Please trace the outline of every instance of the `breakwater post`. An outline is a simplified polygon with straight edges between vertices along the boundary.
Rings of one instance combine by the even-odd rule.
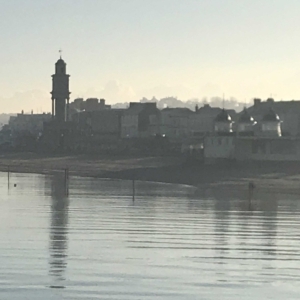
[[[134,203],[135,200],[135,179],[133,179],[132,182],[132,197]]]
[[[10,185],[10,166],[8,166],[7,177],[8,175],[8,189]]]
[[[64,184],[65,188],[65,194],[68,195],[69,193],[69,169],[67,168],[65,168]]]

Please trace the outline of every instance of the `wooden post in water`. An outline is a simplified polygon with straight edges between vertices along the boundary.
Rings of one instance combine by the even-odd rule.
[[[8,179],[8,189],[10,185],[10,166],[8,166],[8,173],[7,171]]]
[[[67,167],[65,170],[64,184],[65,186],[65,194],[68,195],[69,193],[69,171]]]
[[[135,179],[133,179],[132,182],[132,191],[133,203],[135,200]]]

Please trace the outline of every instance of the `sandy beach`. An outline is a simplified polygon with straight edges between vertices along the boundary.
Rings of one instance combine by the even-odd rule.
[[[6,172],[9,170],[12,172],[50,174],[56,171],[62,171],[67,168],[71,175],[130,180],[140,180],[191,185],[201,189],[209,188],[223,190],[227,192],[241,190],[247,190],[250,181],[254,182],[256,189],[274,192],[300,194],[300,164],[293,162],[279,162],[275,163],[257,162],[222,165],[187,164],[182,157],[125,157],[74,155],[76,156],[58,155],[52,156],[33,153],[0,154],[0,171]]]

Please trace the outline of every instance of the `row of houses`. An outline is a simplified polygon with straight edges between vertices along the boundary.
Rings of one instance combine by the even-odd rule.
[[[151,103],[130,102],[128,109],[107,109],[91,111],[83,111],[72,114],[71,118],[74,123],[78,123],[82,126],[89,126],[94,134],[105,135],[113,135],[117,137],[129,139],[132,138],[145,138],[157,135],[163,136],[176,141],[193,136],[201,136],[208,132],[214,132],[214,119],[223,109],[211,107],[207,104],[200,108],[196,107],[194,112],[187,108],[167,108],[160,110],[157,108],[156,103]],[[236,115],[235,111],[231,110],[231,115]]]
[[[172,140],[181,140],[189,137],[200,136],[217,131],[215,127],[217,116],[222,122],[222,118],[229,116],[231,122],[220,123],[216,126],[225,126],[224,130],[226,131],[228,126],[230,131],[237,132],[241,131],[241,127],[251,127],[256,134],[260,134],[261,129],[259,125],[265,116],[272,110],[278,115],[280,122],[277,124],[278,130],[282,136],[298,136],[300,132],[300,101],[283,101],[275,102],[272,98],[265,101],[254,99],[254,105],[240,113],[237,113],[233,110],[223,110],[220,108],[212,107],[207,104],[200,108],[196,107],[194,112],[187,108],[167,108],[160,110],[156,107],[156,103],[146,103],[132,102],[127,109],[112,109],[111,106],[105,104],[105,99],[90,98],[85,101],[82,99],[77,99],[70,104],[70,119],[74,127],[89,128],[94,134],[103,135],[110,135],[121,138],[143,138],[155,135],[161,135],[167,137]],[[33,134],[40,134],[43,130],[43,124],[51,120],[51,114],[25,114],[23,112],[10,118],[8,126],[13,132],[28,131]],[[254,120],[250,123],[249,115]],[[243,119],[248,122],[240,122]],[[268,123],[262,126],[270,126]]]
[[[224,131],[229,126],[228,130],[231,132],[247,131],[247,128],[256,135],[268,132],[268,127],[271,126],[267,121],[268,117],[272,119],[272,112],[276,113],[280,121],[276,126],[280,136],[296,136],[300,135],[300,101],[281,101],[277,102],[272,99],[268,99],[264,102],[259,99],[254,99],[254,105],[237,114],[234,110],[229,110],[213,107],[207,104],[200,108],[196,106],[194,112],[186,108],[167,108],[160,110],[156,107],[156,103],[138,103],[132,102],[127,109],[106,109],[94,111],[82,111],[72,115],[72,121],[79,122],[82,126],[86,124],[91,127],[92,131],[97,134],[113,134],[122,138],[143,138],[155,135],[159,135],[167,137],[172,140],[182,140],[186,138],[205,135],[220,131],[216,126],[224,126]],[[222,122],[222,118],[226,118],[229,117],[231,121]]]
[[[8,125],[5,129],[13,136],[19,137],[21,135],[30,134],[37,137],[42,137],[46,141],[48,145],[55,144],[58,139],[55,132],[61,131],[60,135],[66,139],[70,140],[69,144],[87,144],[88,141],[95,143],[97,139],[101,141],[106,140],[129,140],[144,139],[158,136],[167,138],[170,141],[180,143],[187,138],[195,136],[202,136],[207,133],[214,131],[214,118],[223,110],[219,108],[215,108],[205,105],[200,108],[196,107],[194,111],[186,108],[166,108],[162,110],[158,109],[155,102],[145,102],[147,103],[134,102],[130,103],[128,108],[124,109],[113,109],[108,105],[106,105],[104,99],[91,98],[86,100],[81,99],[77,99],[70,104],[68,116],[69,120],[63,124],[58,125],[57,129],[52,121],[54,117],[50,114],[24,114],[23,112],[11,118]],[[236,115],[235,111],[230,111],[231,115]]]
[[[68,145],[69,149],[77,148],[108,147],[109,141],[113,141],[119,147],[126,144],[126,141],[136,141],[153,137],[163,137],[167,140],[181,146],[181,150],[187,152],[198,152],[202,153],[206,162],[225,160],[300,160],[300,101],[275,101],[271,98],[264,101],[255,98],[253,105],[239,113],[235,111],[212,107],[207,104],[200,108],[196,106],[194,111],[186,108],[167,108],[159,110],[154,102],[132,102],[127,109],[113,109],[102,99],[91,98],[86,100],[78,99],[70,104],[69,120],[62,125],[57,124],[57,129],[53,124],[51,114],[20,114],[11,118],[7,128],[12,135],[27,132],[46,141],[47,148],[53,145]]]

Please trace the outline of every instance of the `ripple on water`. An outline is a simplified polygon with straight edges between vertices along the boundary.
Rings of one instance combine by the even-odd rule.
[[[72,177],[70,183],[70,192],[68,197],[64,194],[63,173],[52,176],[11,174],[12,181],[17,182],[17,188],[8,190],[6,174],[0,174],[1,205],[0,216],[0,299],[170,299],[297,299],[300,292],[298,285],[300,262],[299,248],[300,244],[299,234],[300,222],[298,217],[300,208],[298,200],[287,195],[257,195],[250,210],[246,199],[242,196],[233,198],[229,195],[206,192],[204,197],[196,196],[193,187],[136,182],[136,196],[133,204],[131,182],[102,180]]]

